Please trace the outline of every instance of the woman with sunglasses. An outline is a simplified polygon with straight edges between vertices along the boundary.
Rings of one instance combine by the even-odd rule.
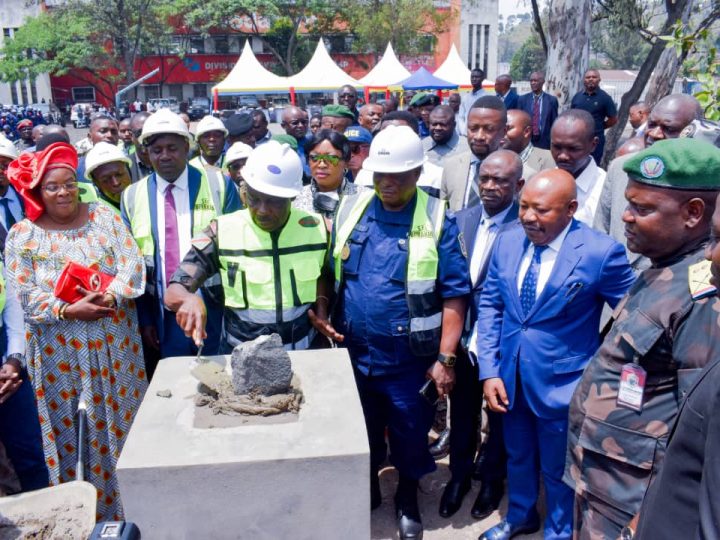
[[[312,177],[309,185],[304,186],[302,191],[292,204],[297,208],[321,214],[325,219],[328,230],[334,217],[342,197],[350,195],[365,189],[354,184],[347,179],[347,165],[351,156],[350,149],[350,144],[346,137],[334,131],[325,129],[315,134],[305,147]]]
[[[76,171],[78,159],[76,150],[69,144],[58,142],[37,153],[24,153],[9,165],[7,176],[24,201],[26,219],[16,223],[8,235],[6,246],[8,279],[14,283],[24,311],[27,369],[36,397],[46,464],[52,485],[75,480],[78,449],[75,420],[81,399],[87,406],[86,477],[98,490],[97,513],[99,520],[123,519],[115,471],[117,460],[147,385],[134,300],[145,290],[145,267],[140,251],[119,216],[105,204],[80,202]],[[105,291],[91,292],[79,287],[72,290],[83,298],[71,303],[58,299],[53,292],[66,264],[71,261],[113,277]]]

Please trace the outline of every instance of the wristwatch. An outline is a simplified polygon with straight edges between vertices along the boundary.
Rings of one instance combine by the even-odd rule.
[[[635,536],[635,532],[631,527],[627,526],[624,526],[620,533],[620,540],[633,540],[634,536]]]
[[[456,355],[450,353],[446,354],[440,353],[438,355],[437,361],[446,367],[451,368],[455,366],[456,360]]]

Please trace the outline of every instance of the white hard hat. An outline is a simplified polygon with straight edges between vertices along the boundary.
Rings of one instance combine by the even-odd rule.
[[[253,150],[251,146],[241,142],[235,142],[227,151],[225,155],[225,163],[228,164],[240,159],[247,159],[250,155]]]
[[[174,134],[182,136],[186,138],[188,142],[192,142],[192,138],[184,121],[180,116],[169,109],[162,109],[150,115],[144,123],[139,141],[142,145],[148,137],[160,134]]]
[[[376,135],[371,144],[368,157],[363,163],[363,168],[373,172],[397,173],[412,170],[423,165],[425,157],[421,140],[417,134],[408,126],[389,125]]]
[[[0,135],[0,156],[5,157],[12,159],[17,159],[18,155],[17,150],[13,142],[8,139],[4,135]]]
[[[226,136],[228,135],[228,131],[223,123],[220,119],[215,117],[211,115],[206,115],[198,122],[195,133],[195,137],[198,138],[203,134],[212,131],[221,131]]]
[[[294,198],[302,191],[303,168],[300,159],[295,151],[287,144],[282,144],[271,140],[256,148],[251,152],[246,163],[241,172],[243,178],[252,189],[271,196],[286,198]]]
[[[92,181],[91,173],[97,168],[102,165],[113,162],[124,162],[128,167],[132,164],[130,158],[125,155],[121,149],[117,146],[103,141],[95,144],[86,155],[85,162],[85,179]]]

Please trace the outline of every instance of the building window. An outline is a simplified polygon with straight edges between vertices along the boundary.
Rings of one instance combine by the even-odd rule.
[[[31,93],[32,103],[38,103],[37,89],[36,82],[36,78],[35,80],[34,78],[30,80],[30,89]]]
[[[27,86],[24,81],[20,81],[20,86],[22,102],[25,106],[29,104],[28,97]]]
[[[206,97],[208,96],[207,89],[207,85],[205,84],[194,84],[193,87],[193,97]]]
[[[188,48],[188,52],[195,54],[205,54],[205,40],[199,36],[194,37],[190,37],[188,41],[189,44]]]
[[[167,85],[169,97],[175,97],[179,101],[183,100],[183,84],[169,84]]]
[[[489,51],[489,25],[476,25],[472,24],[468,26],[468,51],[467,55],[468,65],[469,69],[480,68],[487,71]]]
[[[483,59],[483,69],[487,72],[489,64],[489,52],[490,30],[490,25],[484,25],[484,36]]]
[[[213,38],[214,44],[214,49],[216,54],[228,54],[230,50],[228,36],[217,36]]]
[[[17,87],[17,83],[10,83],[11,94],[11,98],[14,105],[19,105]]]
[[[145,96],[145,100],[148,101],[152,99],[158,99],[160,96],[160,92],[159,85],[141,85],[144,89]]]
[[[95,89],[92,87],[73,87],[72,90],[73,102],[86,102],[90,103],[95,101]]]

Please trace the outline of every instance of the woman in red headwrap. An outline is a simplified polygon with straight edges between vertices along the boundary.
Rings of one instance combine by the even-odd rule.
[[[77,441],[75,418],[81,399],[87,405],[86,478],[98,488],[97,518],[104,520],[121,519],[122,511],[115,474],[116,463],[131,424],[147,386],[134,299],[145,291],[145,267],[139,250],[119,216],[103,204],[78,202],[79,185],[76,178],[77,152],[67,143],[54,143],[41,152],[23,154],[9,165],[7,176],[25,202],[26,218],[14,226],[6,239],[7,275],[15,283],[24,311],[27,339],[27,368],[36,394],[46,462],[52,485],[76,479]],[[71,304],[56,297],[56,286],[67,262],[73,262],[106,275],[109,285],[103,290],[92,293],[80,286],[69,292],[81,298]]]

